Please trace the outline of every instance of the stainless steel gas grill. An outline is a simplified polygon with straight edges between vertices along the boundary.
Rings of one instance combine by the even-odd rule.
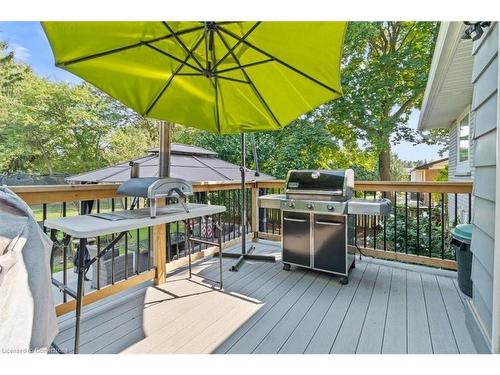
[[[289,170],[285,184],[285,194],[280,195],[274,194],[259,197],[259,206],[263,208],[279,208],[282,212],[282,259],[285,269],[289,270],[291,265],[310,268],[343,276],[339,282],[346,284],[348,280],[348,271],[355,266],[355,253],[356,249],[355,234],[356,215],[388,215],[391,211],[391,201],[387,199],[369,200],[352,198],[354,186],[354,172],[350,169],[345,170]]]

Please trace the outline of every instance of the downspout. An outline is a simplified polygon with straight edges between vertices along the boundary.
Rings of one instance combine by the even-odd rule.
[[[500,113],[500,97],[499,93],[500,83],[500,72],[499,70],[497,80],[497,122],[496,145],[496,194],[495,199],[496,203],[495,208],[495,231],[494,250],[493,285],[493,296],[492,319],[491,351],[496,354],[500,354],[500,234],[500,153],[500,129],[499,125]],[[497,31],[500,41],[500,27],[497,27]],[[500,51],[496,51],[498,55]]]

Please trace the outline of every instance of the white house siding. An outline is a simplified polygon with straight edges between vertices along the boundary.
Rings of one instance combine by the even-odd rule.
[[[469,123],[470,125],[470,161],[471,169],[469,174],[457,174],[456,171],[457,166],[458,134],[456,123],[451,126],[449,136],[449,152],[448,175],[448,181],[469,181],[474,179],[474,149],[475,143],[473,138],[475,126],[475,113],[471,111]],[[457,194],[457,215],[459,223],[467,223],[469,220],[469,212],[468,208],[469,204],[469,198],[468,194]],[[455,213],[455,198],[454,194],[448,194],[448,215],[450,223],[454,221]]]
[[[473,135],[474,143],[473,151],[474,183],[473,195],[474,199],[474,205],[472,217],[473,231],[473,237],[471,249],[473,253],[472,278],[474,284],[472,304],[488,342],[491,335],[492,319],[493,279],[492,274],[494,243],[495,202],[496,154],[497,109],[498,63],[498,39],[497,24],[494,24],[480,40],[474,43],[473,50],[474,61],[472,77],[474,88],[472,108],[474,114],[474,131]]]

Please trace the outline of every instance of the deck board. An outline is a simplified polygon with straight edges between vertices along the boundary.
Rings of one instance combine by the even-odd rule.
[[[342,322],[359,285],[367,266],[367,263],[360,263],[351,273],[349,283],[348,285],[342,286],[337,296],[331,305],[327,313],[311,339],[304,352],[313,354],[322,353],[329,353]]]
[[[440,290],[438,284],[436,276],[427,274],[421,274],[428,316],[433,352],[437,354],[458,354],[458,349],[453,332]]]
[[[294,329],[290,335],[279,350],[279,353],[296,354],[300,354],[304,352],[311,339],[340,290],[341,285],[338,282],[334,277],[330,277],[328,283],[314,303]]]
[[[451,324],[457,345],[460,353],[471,354],[477,353],[476,349],[467,329],[465,317],[465,307],[461,296],[455,287],[452,279],[439,276],[437,278],[439,286]]]
[[[365,318],[369,307],[380,268],[378,265],[370,264],[367,267],[356,293],[343,320],[342,324],[329,353],[348,354],[355,354],[357,346]]]
[[[409,354],[422,354],[433,353],[427,312],[421,277],[421,274],[411,271],[407,271],[407,338],[408,342],[407,345]]]
[[[465,325],[464,297],[457,289],[454,273],[437,272],[427,267],[407,267],[401,263],[363,258],[351,272],[348,285],[340,285],[338,276],[293,267],[291,271],[284,271],[279,261],[275,263],[247,261],[238,273],[227,271],[235,259],[223,258],[224,290],[219,292],[210,279],[218,279],[218,259],[210,257],[193,263],[193,272],[198,274],[187,280],[187,268],[170,273],[165,284],[154,286],[149,282],[85,307],[83,311],[81,330],[81,353],[353,353],[475,353],[475,348]],[[60,331],[55,341],[63,350],[72,350],[74,327],[74,313],[59,318]],[[257,242],[256,254],[279,254],[279,244],[268,241]],[[228,251],[239,251],[237,245]]]
[[[394,268],[393,270],[388,302],[382,350],[382,354],[407,354],[407,296],[406,292],[407,288],[407,270]]]
[[[330,276],[326,274],[319,274],[317,277],[309,287],[285,314],[281,317],[279,321],[268,333],[253,352],[255,353],[274,354],[278,352],[281,347],[314,303],[329,282]]]
[[[388,302],[390,288],[393,269],[381,265],[375,284],[373,292],[365,319],[355,353],[367,354],[374,353],[381,353],[384,335]]]
[[[261,315],[258,320],[247,333],[236,342],[227,352],[229,353],[242,354],[254,351],[257,346],[261,341],[274,326],[288,311],[294,304],[308,289],[318,276],[318,274],[314,272],[306,272],[306,274],[270,309]]]

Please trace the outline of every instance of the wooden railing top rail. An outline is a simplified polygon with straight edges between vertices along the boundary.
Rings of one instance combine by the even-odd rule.
[[[472,188],[473,184],[472,181],[465,181],[457,182],[453,181],[425,182],[387,181],[355,181],[355,191],[369,191],[402,192],[438,193],[472,193]]]
[[[14,186],[10,188],[23,199],[26,203],[31,204],[53,203],[86,200],[104,199],[116,197],[116,190],[119,184],[89,184],[85,185],[47,185],[25,186]],[[429,193],[458,193],[467,194],[472,192],[472,181],[458,182],[412,182],[390,181],[356,181],[354,190],[359,191],[412,192]],[[240,182],[193,182],[193,188],[195,192],[206,192],[224,190],[232,190],[240,188]],[[284,180],[268,180],[266,181],[250,181],[246,183],[247,188],[282,188],[284,184]]]

